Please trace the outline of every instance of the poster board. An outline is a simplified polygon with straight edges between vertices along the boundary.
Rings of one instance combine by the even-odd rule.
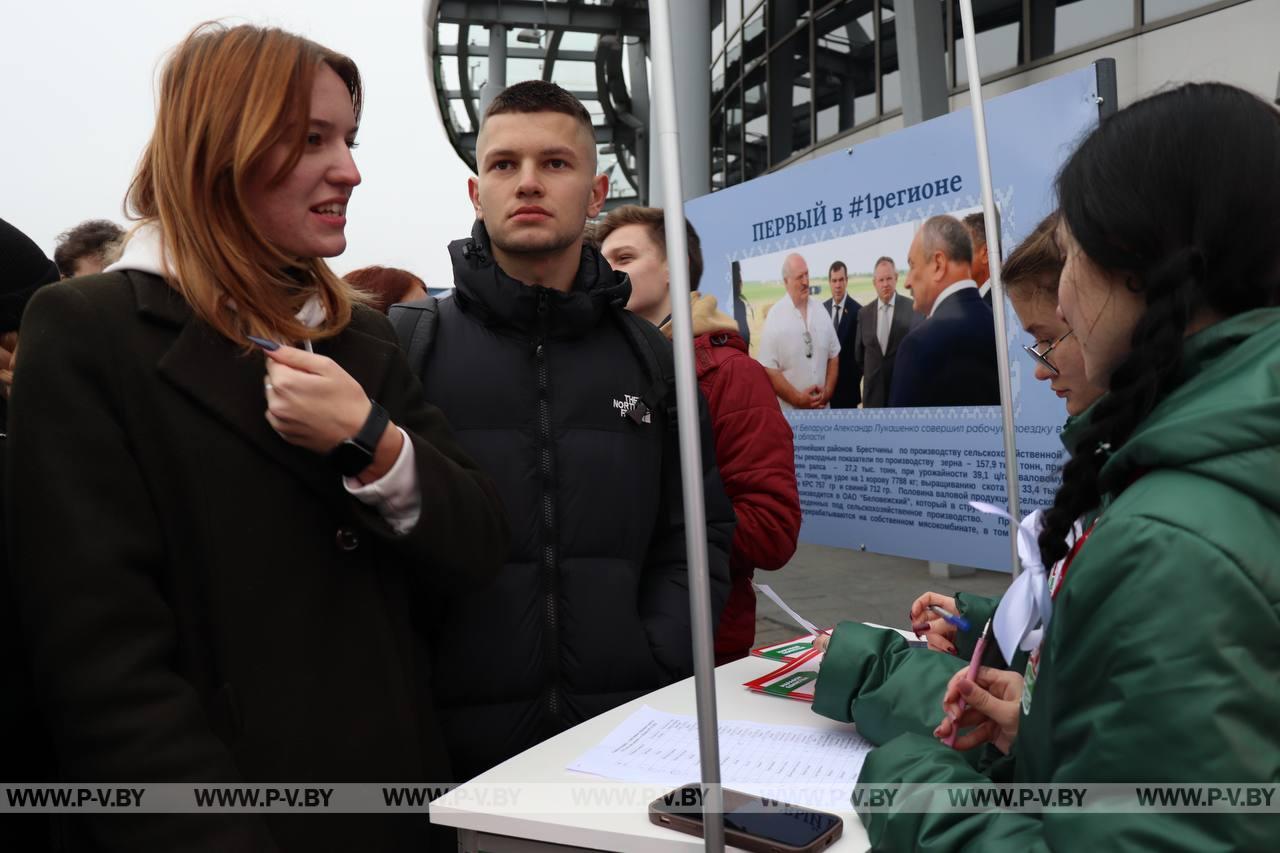
[[[768,317],[774,307],[789,305],[783,277],[790,255],[805,258],[813,300],[829,299],[829,266],[838,259],[847,267],[848,294],[863,305],[874,304],[873,277],[878,257],[892,257],[899,274],[897,293],[902,296],[908,246],[923,220],[937,214],[965,215],[982,209],[972,117],[964,109],[688,202],[685,213],[700,234],[705,267],[700,291],[714,295],[725,312],[736,317],[755,357],[770,351]],[[1009,571],[1008,521],[974,512],[968,500],[1007,503],[1000,405],[935,407],[784,410],[794,430],[797,475],[803,513],[803,542]],[[1114,103],[1114,77],[1108,60],[985,102],[995,199],[1000,215],[1005,257],[1051,210],[1053,179],[1072,149],[1098,122],[1101,107]],[[1006,305],[1013,408],[1023,511],[1051,504],[1064,454],[1058,437],[1066,417],[1062,401],[1033,377],[1034,364],[1020,346],[1030,341]]]

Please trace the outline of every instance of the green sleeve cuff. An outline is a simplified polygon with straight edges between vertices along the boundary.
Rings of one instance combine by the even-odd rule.
[[[827,651],[823,658],[815,688],[813,710],[822,716],[842,722],[852,722],[852,703],[862,685],[866,668],[867,656],[871,651],[867,646],[866,626],[856,622],[840,622],[832,634]]]
[[[968,631],[957,631],[955,644],[958,656],[965,661],[969,661],[985,624],[993,615],[999,603],[1000,598],[990,598],[969,593],[959,592],[954,595],[958,613],[968,620],[970,627]]]
[[[936,811],[930,804],[932,792],[926,789],[905,793],[892,811],[861,809],[859,813],[873,850],[910,850],[937,853],[971,848],[975,844],[983,849],[1035,850],[1034,843],[1006,843],[998,832],[983,834],[984,824],[1000,814],[998,809],[989,814],[971,814]],[[991,780],[972,766],[970,754],[957,752],[930,736],[907,733],[869,752],[858,779],[858,785],[901,784],[950,784],[983,785]],[[1035,820],[1026,820],[1027,827],[1039,829]],[[1016,815],[1017,819],[1031,815]]]

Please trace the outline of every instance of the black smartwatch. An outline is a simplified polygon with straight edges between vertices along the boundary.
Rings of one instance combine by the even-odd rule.
[[[344,477],[355,477],[373,462],[377,445],[390,419],[387,411],[375,401],[370,400],[371,410],[364,424],[356,435],[343,441],[330,453],[329,458]]]

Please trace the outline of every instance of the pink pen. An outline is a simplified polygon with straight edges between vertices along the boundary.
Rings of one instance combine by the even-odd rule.
[[[974,649],[966,676],[968,680],[976,683],[976,678],[987,643],[991,624],[990,618],[986,623]],[[943,742],[949,747],[953,747],[959,731],[958,719],[966,708],[966,701],[961,697],[959,702],[960,711],[953,723],[953,733]]]

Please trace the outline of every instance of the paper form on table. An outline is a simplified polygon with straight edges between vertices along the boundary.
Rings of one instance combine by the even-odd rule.
[[[719,734],[722,784],[734,789],[801,805],[830,808],[832,785],[851,793],[871,744],[851,729],[837,730],[788,725],[769,725],[747,721],[721,720]],[[701,780],[697,721],[695,717],[662,712],[645,705],[616,727],[604,740],[569,765],[570,770],[626,781],[658,783],[672,787]],[[825,789],[821,795],[806,791],[806,785],[814,790]]]

